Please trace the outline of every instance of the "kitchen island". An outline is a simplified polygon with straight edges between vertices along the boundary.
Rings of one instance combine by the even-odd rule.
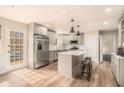
[[[83,60],[84,55],[87,51],[73,50],[69,51],[63,52],[58,53],[58,71],[60,74],[69,78],[71,78],[76,77],[74,76],[80,72],[81,61]]]

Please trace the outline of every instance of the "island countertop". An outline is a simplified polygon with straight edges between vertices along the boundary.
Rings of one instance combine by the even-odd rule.
[[[67,51],[58,53],[58,54],[71,55],[78,56],[82,55],[88,51],[78,50],[69,50],[71,51]]]

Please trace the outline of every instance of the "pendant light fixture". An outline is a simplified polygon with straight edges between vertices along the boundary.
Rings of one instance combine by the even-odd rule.
[[[77,25],[78,31],[77,32],[77,36],[80,36],[80,32],[79,29],[80,25]]]
[[[70,33],[75,33],[74,26],[73,25],[74,19],[71,19],[72,26],[71,27]]]

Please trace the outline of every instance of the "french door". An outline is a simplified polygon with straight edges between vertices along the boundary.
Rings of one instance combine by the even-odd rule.
[[[7,61],[9,62],[7,62],[9,66],[10,70],[21,68],[27,66],[27,32],[25,31],[20,31],[9,28],[8,30],[7,28],[7,34],[6,32],[7,39],[6,37],[7,41],[7,44],[6,42],[7,48],[7,58],[8,56]]]

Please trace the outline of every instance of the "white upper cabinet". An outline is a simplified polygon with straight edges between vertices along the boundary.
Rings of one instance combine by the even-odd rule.
[[[48,30],[49,42],[51,44],[55,45],[56,36],[56,32],[50,31]]]
[[[41,27],[42,35],[48,35],[47,30],[47,28],[45,27]]]
[[[48,34],[47,31],[48,33],[47,29],[48,31],[47,27],[45,27],[41,25],[35,23],[35,31],[34,29],[35,33],[34,31],[35,34],[48,35]]]
[[[79,45],[83,45],[84,43],[84,33],[81,33],[79,37],[78,35],[78,39]]]
[[[48,31],[49,43],[49,49],[52,50],[56,50],[57,46],[57,35],[55,31],[49,29]]]

